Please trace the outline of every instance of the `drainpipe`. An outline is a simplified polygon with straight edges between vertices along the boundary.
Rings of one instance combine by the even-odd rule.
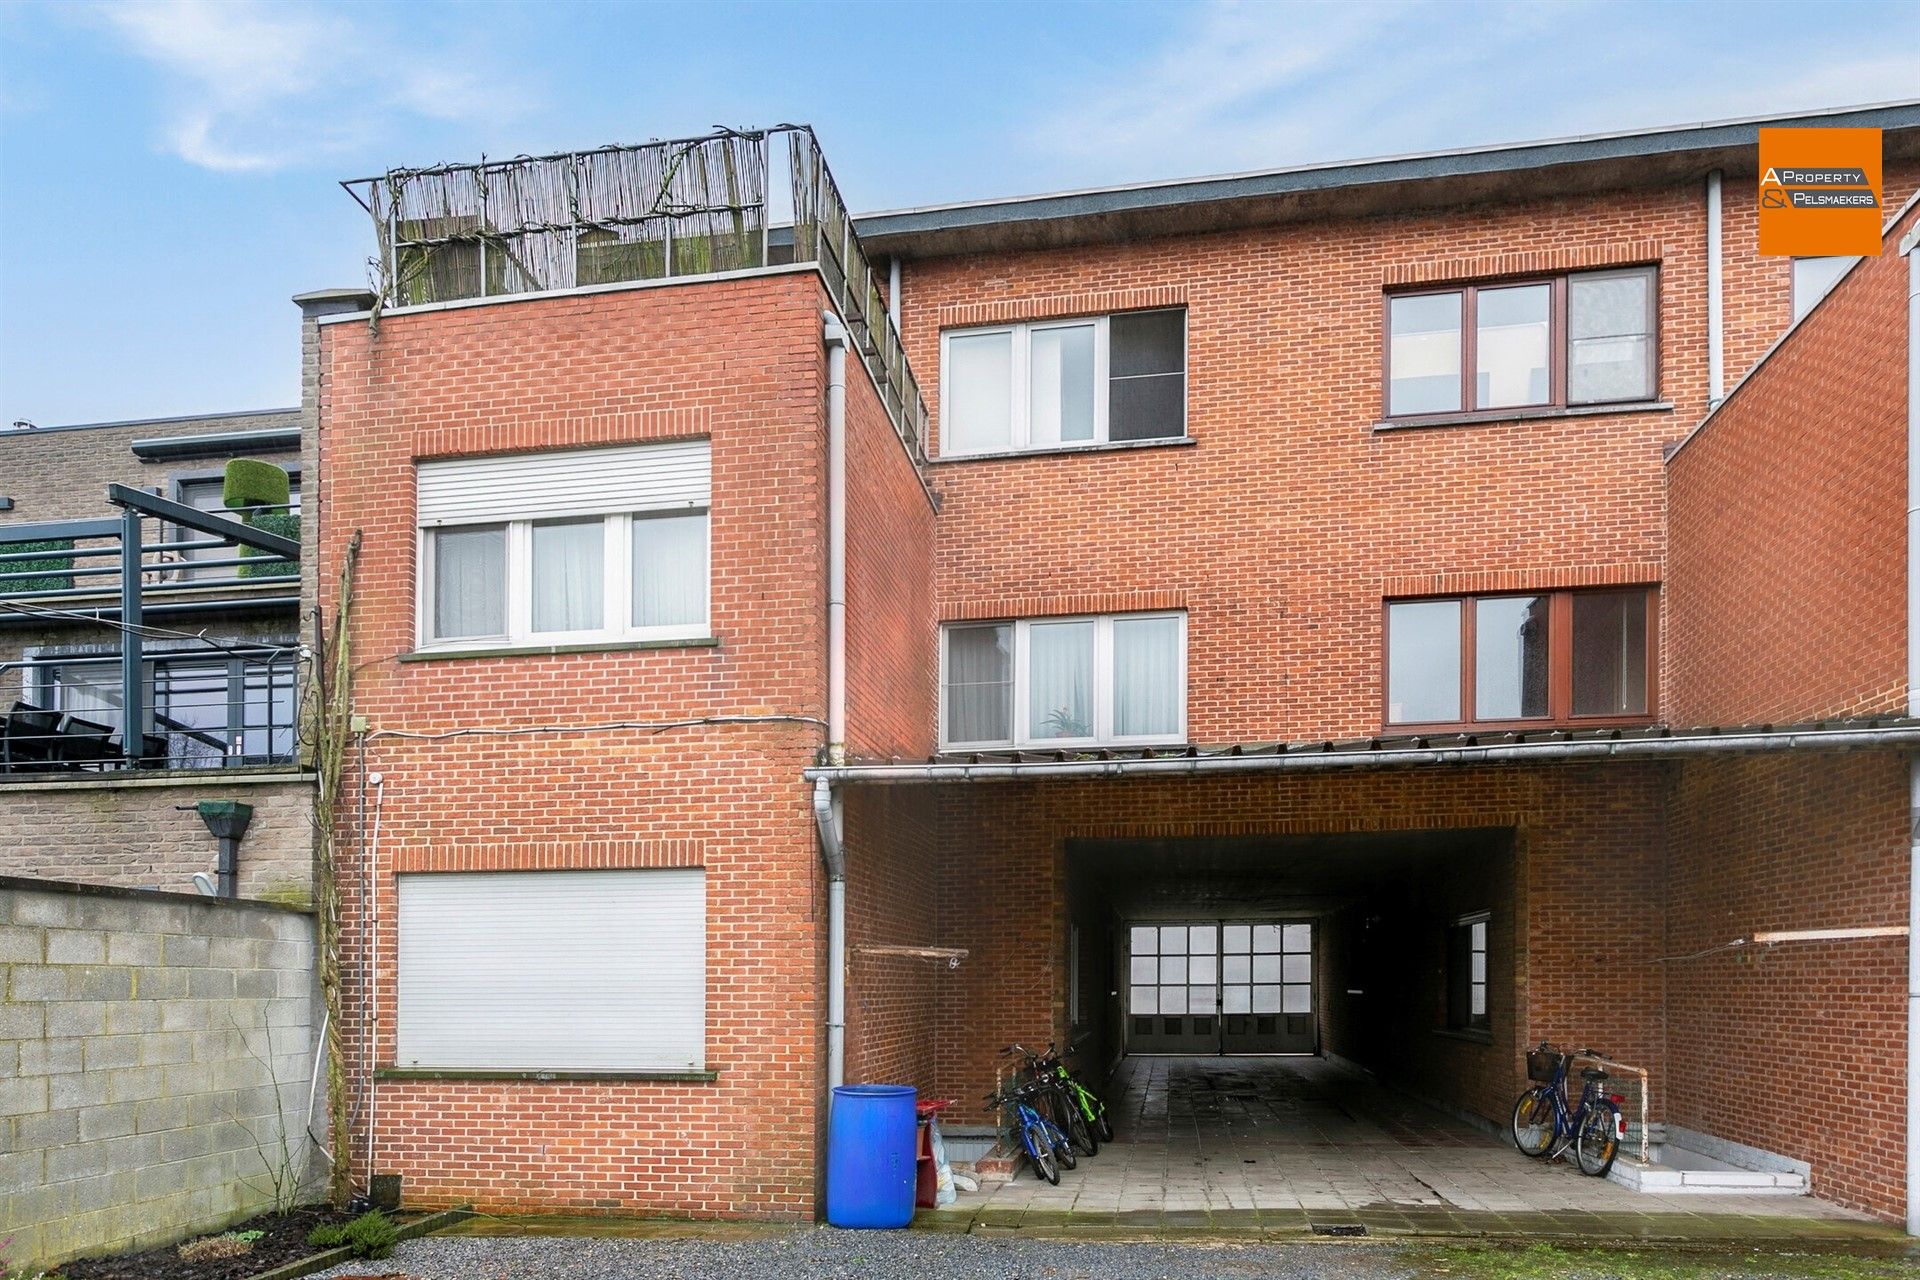
[[[1898,245],[1908,264],[1907,443],[1907,603],[1909,716],[1920,710],[1920,222],[1916,224]],[[1909,1235],[1920,1235],[1920,754],[1910,756],[1910,820],[1907,1045],[1906,1221]]]
[[[896,337],[901,336],[900,322],[902,278],[901,261],[897,256],[890,260],[889,269],[888,312]]]
[[[828,465],[828,764],[839,765],[845,762],[846,725],[846,449],[845,400],[846,354],[849,336],[836,314],[825,312],[823,320],[828,359],[827,416]]]
[[[1713,170],[1706,175],[1707,293],[1709,408],[1716,406],[1725,398],[1723,344],[1722,170]]]
[[[823,335],[828,357],[827,431],[828,441],[828,763],[844,765],[846,736],[846,451],[845,402],[846,355],[849,336],[836,314],[823,312]],[[828,876],[828,1104],[830,1108],[833,1089],[844,1083],[845,1029],[845,864],[840,815],[830,783],[823,779],[815,783],[814,810]]]
[[[833,1089],[844,1083],[845,1027],[845,870],[844,849],[840,838],[841,813],[830,783],[823,778],[815,780],[813,800],[814,813],[828,874],[828,1016],[827,1021],[828,1055],[828,1103],[830,1107]]]

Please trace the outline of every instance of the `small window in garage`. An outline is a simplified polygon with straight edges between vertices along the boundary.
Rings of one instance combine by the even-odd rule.
[[[1482,912],[1462,917],[1448,930],[1448,1026],[1453,1030],[1484,1031],[1490,1028],[1488,1006],[1488,939],[1489,913]]]
[[[398,878],[399,1007],[396,1064],[400,1067],[539,1070],[679,1071],[703,1068],[705,1031],[705,889],[702,869],[671,869],[406,874]]]

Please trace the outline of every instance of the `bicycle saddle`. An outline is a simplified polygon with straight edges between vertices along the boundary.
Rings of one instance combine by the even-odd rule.
[[[1600,1068],[1590,1067],[1582,1070],[1581,1075],[1583,1079],[1596,1082],[1608,1079],[1608,1073]]]

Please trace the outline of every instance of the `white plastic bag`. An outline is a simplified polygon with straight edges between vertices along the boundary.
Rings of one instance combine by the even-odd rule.
[[[936,1172],[936,1206],[952,1205],[957,1199],[953,1173],[947,1158],[937,1116],[929,1121],[931,1152]]]

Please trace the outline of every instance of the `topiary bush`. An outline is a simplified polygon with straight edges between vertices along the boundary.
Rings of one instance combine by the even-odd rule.
[[[222,498],[227,509],[240,511],[242,520],[250,526],[297,540],[299,536],[299,515],[285,510],[291,499],[291,480],[285,468],[258,459],[236,458],[227,463],[224,474]],[[270,560],[266,563],[240,565],[238,577],[251,578],[298,576],[298,563]],[[264,552],[243,545],[239,554],[245,559],[266,556]],[[254,508],[277,508],[281,510],[258,510]]]

